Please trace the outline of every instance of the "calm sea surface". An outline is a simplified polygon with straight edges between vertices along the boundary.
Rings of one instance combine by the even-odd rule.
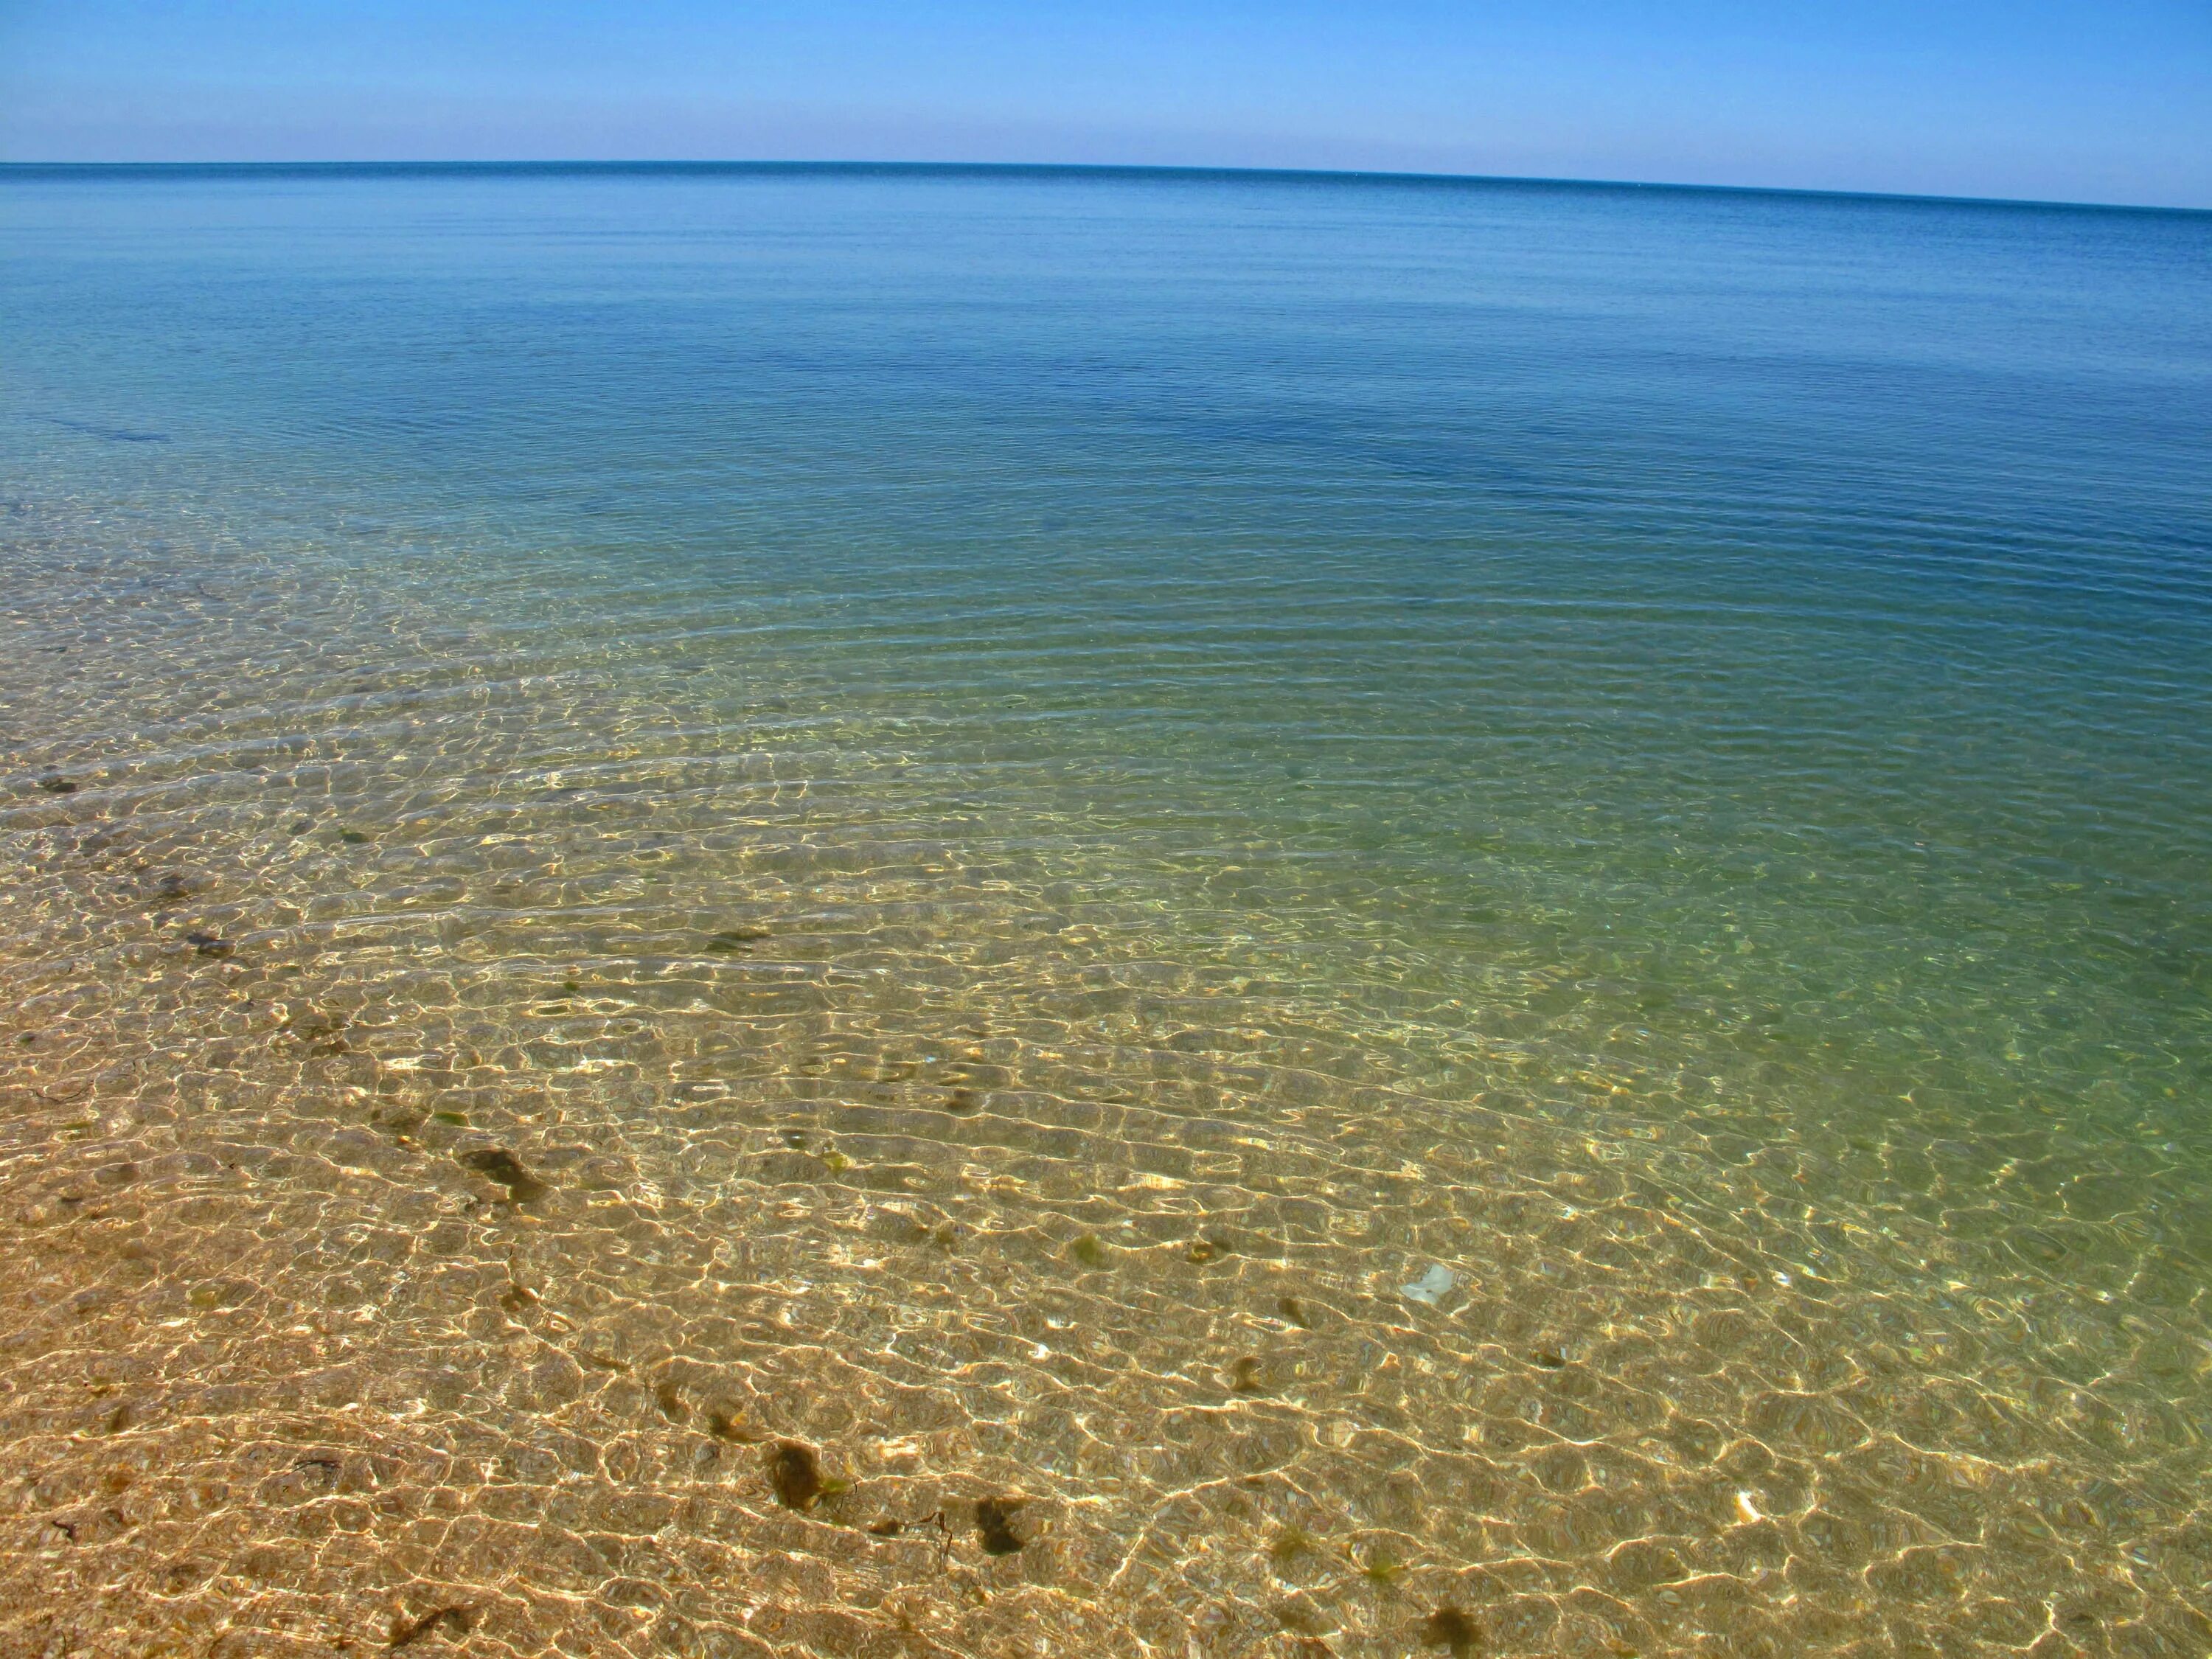
[[[2212,1640],[2212,216],[1761,194],[1287,177],[857,169],[85,171],[0,169],[0,1649],[40,1654],[709,1655],[2189,1655]]]

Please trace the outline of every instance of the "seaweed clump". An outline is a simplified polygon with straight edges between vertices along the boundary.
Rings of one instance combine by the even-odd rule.
[[[717,1439],[739,1444],[757,1444],[763,1437],[754,1431],[746,1421],[743,1408],[724,1402],[709,1405],[706,1413],[706,1425],[708,1433]]]
[[[1364,1560],[1356,1562],[1363,1577],[1377,1587],[1387,1587],[1394,1583],[1406,1571],[1406,1564],[1386,1549],[1371,1550]]]

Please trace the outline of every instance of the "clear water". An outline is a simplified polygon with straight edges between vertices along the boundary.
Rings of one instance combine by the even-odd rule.
[[[319,1654],[392,1643],[489,1654],[2205,1654],[2212,1632],[2212,216],[1765,195],[1252,177],[851,170],[107,172],[1,172],[0,1201],[15,1275],[0,1298],[1,1631],[27,1654]],[[777,1494],[775,1443],[804,1443],[839,1491]]]

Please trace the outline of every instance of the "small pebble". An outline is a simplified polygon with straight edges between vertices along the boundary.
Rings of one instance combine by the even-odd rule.
[[[1401,1286],[1401,1293],[1409,1298],[1431,1306],[1437,1306],[1457,1285],[1457,1275],[1450,1269],[1440,1264],[1434,1264],[1416,1280]]]

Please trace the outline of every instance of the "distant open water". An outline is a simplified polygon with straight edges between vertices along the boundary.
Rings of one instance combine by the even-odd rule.
[[[2185,1655],[2212,1647],[2212,216],[1757,193],[1279,175],[801,167],[13,169],[0,178],[0,1649],[38,1654],[304,1654],[398,1644],[497,1654]]]

